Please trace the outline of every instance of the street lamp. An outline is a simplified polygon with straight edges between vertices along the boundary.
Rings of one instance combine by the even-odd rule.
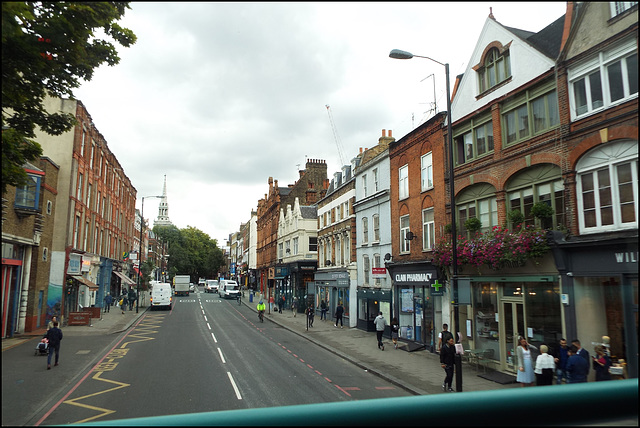
[[[393,49],[388,56],[394,59],[409,59],[416,57],[428,59],[445,67],[446,79],[447,119],[447,140],[449,151],[448,155],[449,163],[449,176],[451,215],[452,255],[452,264],[453,268],[452,281],[454,312],[454,318],[456,338],[457,343],[460,339],[459,307],[458,302],[458,277],[457,254],[456,208],[454,184],[454,167],[453,144],[452,131],[451,108],[449,64],[440,62],[425,56],[414,55],[408,52],[397,49]],[[455,372],[456,376],[456,390],[462,393],[462,383],[461,356],[456,353],[455,360],[456,368]]]
[[[140,289],[142,278],[142,265],[143,243],[144,217],[144,202],[145,196],[142,197],[141,212],[140,239],[140,244],[139,267],[139,272],[137,284],[136,313],[140,312],[139,311]],[[146,198],[161,198],[164,196],[146,196]]]

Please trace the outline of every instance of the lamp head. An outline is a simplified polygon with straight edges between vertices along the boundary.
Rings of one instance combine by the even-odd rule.
[[[414,55],[409,52],[397,49],[392,49],[389,55],[390,58],[399,59],[410,59],[414,57]]]

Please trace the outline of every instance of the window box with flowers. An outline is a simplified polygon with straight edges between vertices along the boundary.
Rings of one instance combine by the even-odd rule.
[[[497,226],[487,233],[476,233],[474,238],[470,239],[459,236],[457,243],[457,266],[471,265],[476,267],[487,266],[492,269],[498,270],[504,267],[510,267],[523,266],[527,260],[533,260],[535,263],[549,251],[546,235],[547,231],[531,225],[517,228],[513,231]],[[450,238],[444,238],[436,243],[433,253],[433,263],[442,268],[446,268],[452,265],[452,244]]]

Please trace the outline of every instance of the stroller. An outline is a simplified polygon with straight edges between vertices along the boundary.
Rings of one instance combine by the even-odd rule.
[[[48,340],[45,335],[42,339],[37,345],[35,349],[35,354],[33,355],[48,355]]]

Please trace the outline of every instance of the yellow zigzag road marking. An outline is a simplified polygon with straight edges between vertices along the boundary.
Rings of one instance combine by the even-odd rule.
[[[115,384],[117,386],[106,390],[90,394],[70,400],[66,400],[64,403],[100,412],[102,412],[99,414],[74,423],[84,423],[116,412],[115,411],[95,406],[93,406],[81,403],[79,401],[126,387],[130,387],[130,384],[101,378],[103,372],[101,371],[92,376],[94,380]]]
[[[155,337],[143,336],[146,334],[157,333],[159,327],[164,320],[164,315],[159,316],[148,316],[132,330],[137,334],[129,334],[127,338],[137,338],[140,340],[130,340],[122,344],[119,348],[112,350],[104,361],[94,367],[92,371],[96,372],[92,379],[117,385],[115,387],[76,398],[63,401],[67,404],[87,409],[96,411],[101,413],[90,417],[74,423],[83,423],[103,417],[116,412],[117,411],[81,403],[84,400],[130,386],[130,384],[109,379],[105,379],[101,377],[103,373],[112,371],[117,367],[119,363],[114,361],[125,357],[129,350],[128,346],[133,343],[155,340]]]

